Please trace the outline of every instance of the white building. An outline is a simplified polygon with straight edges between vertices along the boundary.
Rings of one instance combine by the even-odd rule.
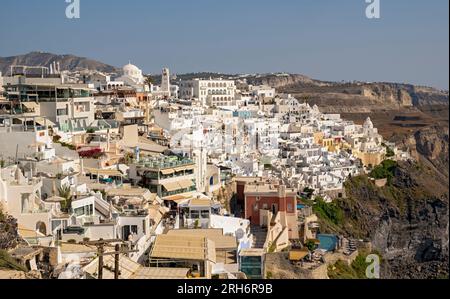
[[[123,75],[115,80],[119,81],[123,81],[126,85],[133,86],[144,85],[145,83],[145,78],[144,78],[142,70],[140,69],[136,66],[130,63],[123,67]]]
[[[235,98],[236,88],[234,80],[215,79],[211,79],[207,80],[203,79],[193,79],[195,80],[181,81],[180,88],[179,97],[183,99],[189,99],[187,100],[195,99],[199,100],[202,104],[207,105],[211,107],[232,106],[235,104]]]
[[[162,71],[161,91],[162,92],[166,93],[170,96],[171,89],[170,78],[170,71],[168,68],[164,68]]]

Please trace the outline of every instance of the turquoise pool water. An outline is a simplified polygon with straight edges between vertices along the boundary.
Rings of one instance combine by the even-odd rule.
[[[305,205],[301,204],[297,204],[297,210],[301,210],[301,209],[305,208]]]
[[[320,242],[319,249],[323,249],[327,251],[332,251],[336,249],[337,247],[338,239],[336,235],[320,234],[319,235],[318,233],[317,238]]]

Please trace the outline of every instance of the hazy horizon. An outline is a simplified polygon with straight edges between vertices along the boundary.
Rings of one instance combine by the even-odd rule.
[[[364,0],[344,0],[339,2],[330,0],[310,1],[281,0],[276,2],[263,0],[194,1],[131,0],[127,1],[81,0],[81,19],[69,20],[65,15],[66,2],[62,0],[37,1],[25,0],[20,1],[4,0],[0,14],[0,24],[4,29],[0,30],[0,56],[5,57],[25,54],[34,51],[48,52],[61,55],[68,54],[85,57],[118,67],[125,65],[130,61],[146,73],[157,74],[164,67],[169,67],[173,73],[214,72],[228,74],[245,74],[286,72],[305,75],[318,80],[329,81],[394,82],[449,89],[449,45],[448,12],[449,2],[445,0],[420,1],[414,0],[381,1],[381,20],[368,20],[365,15],[366,4]]]

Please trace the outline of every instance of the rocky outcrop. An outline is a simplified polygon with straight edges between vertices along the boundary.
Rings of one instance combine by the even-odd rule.
[[[303,75],[297,74],[273,74],[269,75],[259,75],[246,78],[247,83],[253,85],[265,85],[270,86],[274,88],[284,88],[282,87],[297,85],[297,86],[306,85],[314,85],[321,86],[326,85],[326,83],[315,80]]]
[[[59,62],[62,70],[68,70],[70,71],[86,69],[109,73],[116,73],[120,71],[117,68],[94,60],[82,57],[78,57],[73,55],[58,55],[50,53],[36,52],[32,52],[27,54],[9,57],[0,57],[0,72],[7,75],[10,71],[10,66],[13,65],[40,66],[49,67],[50,64],[54,62]]]
[[[258,79],[254,79],[255,83],[264,83],[276,87],[278,91],[292,94],[301,100],[307,101],[311,104],[317,104],[324,112],[331,113],[353,113],[389,110],[394,110],[411,107],[415,107],[419,109],[431,107],[436,110],[435,106],[448,106],[448,91],[443,91],[428,87],[415,86],[409,84],[387,83],[383,82],[369,83],[356,82],[352,83],[323,82],[299,75],[291,75],[283,77],[277,77],[271,74],[271,76]]]
[[[17,228],[18,229],[17,220],[10,216],[8,216],[2,213],[0,207],[0,249],[4,249],[7,250],[16,248],[19,244],[25,244],[25,241],[19,236]]]
[[[448,276],[449,236],[449,206],[448,183],[435,176],[435,169],[411,162],[401,164],[396,170],[392,184],[383,188],[378,188],[366,178],[362,177],[354,178],[347,183],[347,194],[349,198],[337,201],[347,217],[339,232],[346,235],[370,240],[374,248],[382,254],[384,262],[382,268],[383,278],[435,278]]]
[[[402,140],[398,141],[399,145],[404,149],[409,151],[413,158],[435,168],[437,173],[441,174],[440,177],[446,178],[448,182],[449,172],[448,173],[449,162],[449,129],[448,125],[434,125],[417,130],[414,134],[404,137]]]
[[[449,155],[448,157],[449,149],[449,128],[444,126],[432,126],[416,132],[414,136],[416,143],[416,148],[418,153],[422,155],[433,163],[437,166],[444,166],[444,167],[449,165]]]

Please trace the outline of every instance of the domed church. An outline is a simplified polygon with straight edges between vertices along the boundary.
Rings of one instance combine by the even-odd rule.
[[[117,78],[118,81],[122,81],[127,85],[132,86],[141,85],[145,84],[145,78],[144,78],[142,70],[140,69],[136,66],[130,63],[123,67],[123,74],[121,77]]]

